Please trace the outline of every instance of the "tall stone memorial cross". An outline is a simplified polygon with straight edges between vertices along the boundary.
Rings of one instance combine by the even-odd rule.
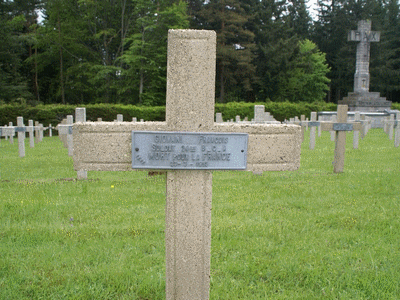
[[[367,20],[362,20],[358,22],[358,29],[350,31],[348,35],[348,41],[356,41],[360,43],[357,45],[356,60],[356,71],[354,77],[354,92],[359,93],[368,93],[369,91],[370,76],[369,72],[370,50],[370,42],[380,42],[380,31],[371,31],[371,21]]]
[[[167,169],[166,186],[166,225],[165,230],[166,252],[166,299],[209,299],[210,273],[212,177],[212,170],[221,169],[246,169],[246,152],[247,154],[247,171],[295,170],[299,167],[301,139],[300,127],[293,125],[272,125],[237,123],[214,123],[216,46],[216,35],[214,31],[188,30],[170,30],[168,36],[166,122],[76,122],[73,126],[74,154],[74,170],[98,170]]]
[[[337,112],[337,118],[335,122],[320,122],[321,127],[323,131],[335,131],[335,141],[334,164],[334,173],[339,173],[343,172],[344,166],[345,151],[346,141],[346,131],[351,131],[355,130],[360,131],[361,129],[361,123],[355,122],[351,123],[347,123],[347,115],[348,105],[338,105]]]

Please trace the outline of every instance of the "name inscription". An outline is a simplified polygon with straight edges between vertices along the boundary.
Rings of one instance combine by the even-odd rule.
[[[247,163],[247,154],[248,134],[242,133],[236,133],[170,132],[138,131],[132,131],[132,168],[137,169],[186,169],[237,170],[246,169]]]

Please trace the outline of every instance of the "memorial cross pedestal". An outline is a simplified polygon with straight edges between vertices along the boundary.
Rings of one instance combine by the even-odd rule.
[[[164,163],[163,158],[172,157],[178,161],[166,161],[171,164],[204,150],[205,162],[214,163],[206,160],[223,156],[223,143],[232,141],[233,135],[225,135],[218,138],[211,137],[205,133],[248,133],[247,160],[247,171],[264,171],[295,170],[299,168],[301,144],[300,127],[293,125],[274,125],[231,123],[214,123],[216,46],[216,35],[214,31],[191,30],[170,30],[168,36],[166,122],[78,122],[73,125],[74,155],[74,170],[103,170],[107,171],[132,170],[133,159],[145,165],[156,155]],[[166,226],[165,230],[166,250],[166,299],[209,299],[210,271],[211,223],[212,170],[188,169],[180,170],[168,169],[166,183]],[[160,132],[160,135],[153,134],[153,150],[158,152],[136,155],[142,147],[134,143],[133,136],[145,131]],[[205,139],[200,138],[198,145],[182,144],[183,133],[193,134],[203,132]]]
[[[347,109],[348,109],[347,105],[338,105],[337,112],[337,122],[320,122],[322,131],[334,131],[335,133],[334,171],[334,173],[338,173],[343,172],[344,166],[345,151],[346,139],[346,131],[361,130],[361,123],[356,122],[352,123],[347,123]]]

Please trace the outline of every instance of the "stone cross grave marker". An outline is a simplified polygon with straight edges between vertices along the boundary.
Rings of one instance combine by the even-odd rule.
[[[25,136],[26,128],[24,125],[23,121],[23,117],[17,117],[17,127],[14,128],[17,133],[18,131],[18,141],[19,155],[20,157],[24,157],[25,155]]]
[[[354,130],[353,137],[353,149],[358,149],[359,141],[359,135],[360,131],[356,130]],[[355,112],[354,121],[356,122],[360,122],[361,120],[360,116],[360,112],[356,111],[358,112]]]
[[[371,21],[366,20],[362,20],[358,22],[358,29],[350,31],[348,35],[348,41],[356,41],[360,43],[357,45],[356,62],[356,71],[354,77],[354,92],[359,93],[365,92],[369,92],[370,75],[369,72],[370,50],[370,42],[380,42],[380,31],[371,31]]]
[[[208,299],[210,282],[211,221],[212,171],[217,163],[227,163],[231,154],[239,153],[237,157],[247,152],[247,171],[297,170],[300,162],[301,137],[300,127],[293,125],[274,125],[231,123],[214,123],[216,46],[216,35],[214,31],[196,30],[169,30],[168,38],[166,122],[76,122],[73,126],[74,154],[74,170],[103,170],[108,171],[129,170],[140,167],[150,169],[167,169],[166,186],[166,223],[165,232],[166,254],[166,299]],[[247,147],[240,145],[227,151],[224,144],[231,145],[238,135],[248,135]],[[192,142],[184,142],[190,136],[198,137]],[[138,139],[148,135],[148,141]],[[239,162],[231,160],[227,165]],[[152,149],[143,151],[147,146]]]
[[[352,123],[347,123],[347,115],[348,105],[338,105],[337,112],[337,117],[335,122],[320,122],[322,131],[331,131],[335,132],[335,141],[334,164],[334,173],[339,173],[343,172],[344,166],[345,151],[346,139],[346,131],[361,130],[361,123],[356,122]]]
[[[34,125],[33,120],[28,120],[28,128],[27,130],[29,133],[30,147],[33,148],[34,148]]]
[[[395,125],[395,131],[394,135],[395,135],[394,141],[394,145],[395,147],[399,147],[400,143],[400,112],[396,112]]]
[[[393,135],[394,133],[394,146],[397,147],[399,146],[400,140],[400,121],[399,123],[400,117],[400,112],[395,112],[395,114],[391,114],[388,120],[385,121],[385,123],[386,127],[387,127],[385,132],[388,134],[390,140],[392,140],[393,139]]]
[[[14,125],[13,127],[13,122],[9,122],[9,126],[7,126],[11,129],[8,130],[10,140],[10,144],[13,144],[14,142],[15,130],[13,129]]]
[[[61,121],[63,122],[57,126],[58,130],[60,139],[62,140],[64,145],[68,150],[68,156],[73,156],[73,137],[72,132],[73,116],[71,115],[67,115],[67,118]]]
[[[315,148],[316,134],[316,128],[319,127],[320,127],[320,122],[317,122],[317,113],[315,112],[311,112],[311,119],[308,123],[308,125],[310,128],[310,140],[309,149],[312,150]]]

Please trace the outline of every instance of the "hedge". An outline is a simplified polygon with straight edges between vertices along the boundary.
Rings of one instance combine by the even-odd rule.
[[[242,119],[247,116],[250,121],[254,116],[254,105],[264,105],[266,111],[270,112],[276,120],[280,121],[305,114],[309,118],[311,111],[336,111],[337,104],[321,102],[311,103],[270,102],[258,103],[231,102],[224,104],[216,103],[215,108],[215,112],[221,112],[224,120],[234,119],[238,114]],[[69,105],[40,105],[36,106],[12,105],[0,105],[0,125],[8,125],[9,122],[16,124],[17,116],[23,116],[25,125],[30,119],[41,122],[45,127],[51,124],[54,126],[61,122],[67,115],[74,115],[75,106]],[[105,121],[112,121],[116,118],[117,114],[123,114],[125,121],[130,121],[134,117],[148,121],[165,121],[165,106],[152,107],[114,104],[91,104],[86,106],[87,120],[96,121],[98,117]],[[392,109],[400,109],[400,103],[393,103]]]

